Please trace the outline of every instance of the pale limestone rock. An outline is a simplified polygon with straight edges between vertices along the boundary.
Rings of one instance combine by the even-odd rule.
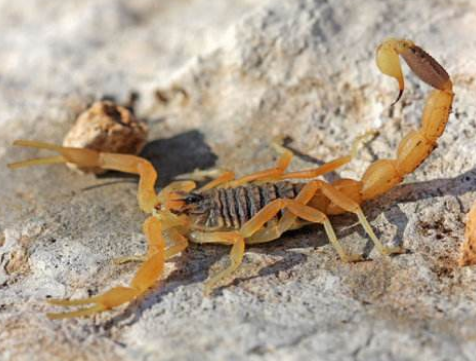
[[[459,268],[457,263],[464,234],[464,217],[476,197],[475,160],[476,94],[476,11],[474,1],[419,0],[363,1],[286,0],[256,1],[191,0],[187,1],[4,1],[0,1],[0,149],[1,185],[0,228],[5,239],[0,252],[5,260],[22,247],[20,234],[32,235],[27,243],[28,266],[17,273],[3,273],[0,294],[0,360],[97,360],[184,360],[207,359],[250,360],[472,360],[476,352],[476,274],[474,266]],[[275,159],[268,143],[278,134],[292,137],[291,146],[305,154],[293,163],[294,170],[347,154],[353,138],[369,128],[378,128],[380,133],[340,175],[359,178],[372,160],[393,156],[403,135],[418,125],[428,88],[406,70],[407,92],[395,107],[389,108],[397,93],[395,82],[378,73],[374,59],[376,45],[389,36],[411,38],[443,64],[454,80],[456,97],[449,125],[433,155],[402,185],[363,207],[372,225],[384,243],[403,243],[412,253],[390,258],[377,254],[351,215],[331,219],[346,249],[369,253],[372,261],[351,265],[340,262],[318,226],[285,235],[280,241],[249,248],[235,281],[209,298],[202,296],[203,284],[214,262],[226,260],[229,248],[191,246],[184,254],[168,262],[166,280],[144,300],[126,309],[89,319],[51,322],[43,314],[52,309],[44,301],[45,297],[83,297],[129,281],[138,265],[114,266],[110,259],[145,251],[140,227],[144,217],[136,207],[136,184],[123,179],[76,175],[63,166],[7,171],[4,164],[37,154],[9,147],[13,139],[24,138],[60,142],[81,110],[93,99],[110,96],[124,103],[131,91],[139,91],[138,118],[149,117],[150,137],[143,152],[158,168],[161,187],[178,174],[215,166],[234,169],[241,174],[269,167]],[[31,223],[41,225],[41,232],[28,232]]]

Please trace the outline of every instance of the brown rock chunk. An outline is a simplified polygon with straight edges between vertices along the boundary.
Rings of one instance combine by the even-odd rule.
[[[125,107],[118,105],[111,101],[98,101],[85,111],[77,118],[76,122],[64,139],[63,146],[87,148],[104,152],[131,154],[138,154],[142,149],[147,141],[148,129],[145,123],[137,119],[133,113]],[[105,172],[97,168],[79,168],[73,165],[68,164],[71,168],[82,172],[99,174]]]

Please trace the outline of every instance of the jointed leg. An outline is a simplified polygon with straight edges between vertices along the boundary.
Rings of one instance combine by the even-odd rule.
[[[173,244],[165,249],[165,260],[168,260],[178,254],[184,251],[188,246],[188,239],[184,236],[174,228],[167,231],[163,231],[164,238],[169,242]],[[147,255],[133,255],[131,256],[120,257],[113,260],[115,264],[122,264],[130,262],[143,262],[147,260]]]
[[[373,231],[364,214],[359,204],[344,194],[340,192],[330,184],[322,182],[322,191],[325,196],[333,203],[346,211],[356,214],[359,220],[359,221],[379,252],[386,255],[393,254],[403,253],[406,251],[401,247],[392,247],[384,246],[380,241]]]
[[[256,181],[274,181],[292,179],[308,179],[315,178],[335,170],[350,162],[352,159],[356,157],[359,146],[370,136],[376,135],[377,131],[371,130],[355,139],[352,145],[351,153],[349,155],[338,158],[319,167],[290,173],[285,173],[293,157],[293,152],[277,143],[272,144],[281,155],[275,167],[245,176],[237,180],[229,182],[226,186],[233,187]]]
[[[115,287],[100,295],[83,299],[75,300],[49,300],[48,302],[54,305],[63,306],[67,307],[71,306],[92,305],[91,307],[80,309],[76,311],[60,313],[52,313],[48,314],[48,318],[55,319],[68,318],[92,315],[101,312],[114,308],[122,304],[130,302],[146,293],[148,289],[155,285],[162,275],[164,267],[165,255],[165,241],[162,236],[161,222],[154,217],[149,217],[145,222],[143,228],[145,234],[148,241],[148,250],[145,261],[139,269],[128,287]]]
[[[209,294],[213,289],[222,279],[227,277],[233,273],[238,268],[242,261],[244,255],[245,243],[243,236],[237,231],[231,231],[229,232],[221,232],[207,233],[195,232],[191,234],[191,240],[196,243],[214,243],[219,244],[232,245],[232,249],[230,253],[230,258],[231,264],[226,268],[208,280],[205,284],[205,293]]]
[[[374,135],[378,132],[371,130],[360,136],[355,139],[352,145],[351,154],[334,160],[319,167],[297,172],[285,173],[291,162],[294,155],[292,151],[286,148],[276,141],[271,144],[280,155],[275,167],[247,175],[234,181],[235,173],[231,171],[223,171],[218,177],[201,188],[200,191],[208,190],[219,186],[236,187],[248,183],[258,181],[273,181],[289,179],[307,179],[317,177],[335,170],[350,162],[357,154],[358,148],[370,135]],[[197,173],[200,177],[208,172],[198,171]]]
[[[330,222],[327,216],[318,210],[305,205],[308,201],[303,194],[303,203],[296,199],[292,200],[287,199],[275,201],[269,204],[277,203],[280,207],[276,213],[273,216],[281,209],[285,207],[288,213],[278,223],[277,227],[266,229],[267,231],[261,233],[257,232],[253,234],[247,243],[250,244],[254,244],[267,242],[271,240],[270,238],[274,236],[274,239],[279,238],[281,234],[290,228],[296,217],[303,219],[309,222],[322,224],[331,243],[338,253],[341,259],[345,262],[352,262],[364,260],[362,256],[357,254],[347,254],[339,242]],[[258,220],[253,227],[249,231],[250,233],[260,225],[264,225],[267,221],[264,217]],[[291,222],[285,221],[285,219],[293,221]],[[278,207],[269,207],[275,209]],[[267,214],[268,218],[271,214]],[[287,216],[290,218],[285,218]]]
[[[197,169],[190,173],[182,174],[174,178],[180,180],[191,180],[196,182],[200,182],[205,180],[209,178],[214,178],[197,191],[203,191],[214,188],[227,182],[232,181],[235,177],[235,172],[224,169],[216,168],[211,169],[203,170]]]
[[[288,201],[288,207],[289,211],[294,215],[305,220],[310,222],[323,224],[326,233],[331,243],[336,250],[343,262],[353,262],[360,261],[364,259],[361,255],[355,254],[347,254],[339,242],[331,224],[327,216],[323,213],[311,207],[303,205],[297,202],[293,201]]]
[[[267,226],[263,228],[258,230],[254,235],[247,239],[247,244],[252,244],[269,242],[278,238],[285,232],[292,228],[297,218],[298,217],[288,210],[287,210],[279,221],[272,224],[268,224]],[[306,205],[312,198],[315,194],[319,187],[319,182],[308,182],[299,193],[294,200],[304,205]]]
[[[334,160],[326,163],[318,167],[300,171],[283,174],[276,178],[276,180],[299,179],[309,179],[317,177],[333,171],[345,165],[357,156],[358,150],[362,143],[364,143],[369,136],[374,136],[378,133],[374,129],[366,132],[362,135],[358,137],[353,141],[350,154],[346,156],[341,157]]]
[[[140,176],[138,194],[139,207],[146,213],[151,213],[157,202],[157,196],[155,190],[155,185],[157,178],[157,174],[151,163],[143,158],[131,155],[98,152],[93,150],[82,148],[72,148],[59,146],[52,144],[34,141],[20,140],[16,140],[13,145],[20,146],[51,150],[60,154],[59,156],[40,159],[27,160],[15,163],[9,165],[10,168],[17,168],[35,165],[59,163],[72,163],[82,167],[99,167],[103,169],[120,171],[121,172],[137,174]]]
[[[186,237],[179,232],[174,228],[173,228],[165,232],[165,238],[173,242],[171,246],[166,248],[165,253],[165,259],[167,260],[180,253],[184,251],[188,246],[188,241]]]
[[[202,178],[210,176],[217,177],[199,189],[199,191],[204,191],[221,186],[234,187],[262,179],[272,179],[283,173],[289,165],[294,154],[288,149],[282,146],[279,142],[276,141],[271,144],[280,155],[280,156],[275,167],[245,176],[236,180],[234,171],[217,169],[205,170],[197,170],[190,174],[182,175],[179,177],[199,181],[204,179]]]
[[[278,142],[273,142],[272,145],[275,149],[280,155],[275,167],[254,173],[248,175],[228,183],[226,187],[236,187],[248,183],[261,180],[272,180],[276,179],[285,172],[291,162],[294,155],[292,151],[288,149],[283,146]]]
[[[220,176],[213,180],[208,183],[199,189],[199,191],[205,191],[219,186],[225,183],[232,181],[235,177],[235,173],[231,171],[224,171]]]
[[[298,196],[300,200],[280,199],[274,200],[263,208],[252,218],[243,225],[239,231],[208,233],[195,232],[191,234],[191,240],[196,243],[216,243],[233,245],[230,256],[232,262],[230,266],[206,282],[206,291],[208,292],[218,283],[224,278],[234,272],[241,263],[244,253],[245,239],[248,244],[266,242],[277,238],[294,222],[294,218],[288,218],[293,222],[285,222],[282,229],[278,227],[270,228],[266,228],[267,232],[259,233],[263,226],[275,217],[282,209],[286,209],[291,213],[293,217],[299,217],[309,222],[318,223],[323,224],[330,241],[343,261],[349,262],[362,260],[362,256],[353,254],[348,255],[341,246],[326,215],[315,209],[307,206],[300,201],[307,203],[313,196],[319,187],[320,183],[314,182],[310,182],[303,188]]]

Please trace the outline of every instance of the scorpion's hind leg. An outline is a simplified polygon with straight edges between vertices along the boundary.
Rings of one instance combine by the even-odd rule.
[[[155,190],[155,184],[157,179],[157,175],[156,171],[150,162],[143,158],[131,155],[111,153],[105,153],[83,148],[75,148],[65,147],[43,142],[24,140],[16,140],[13,145],[19,146],[50,150],[59,153],[59,156],[45,158],[33,159],[10,164],[9,167],[14,169],[27,166],[58,163],[72,163],[81,167],[97,167],[108,170],[114,170],[127,173],[138,174],[140,177],[138,195],[139,206],[145,213],[151,213],[154,207],[157,203],[157,196]]]
[[[318,223],[323,225],[331,243],[334,247],[343,261],[352,262],[364,260],[361,255],[351,254],[347,254],[339,242],[327,216],[318,210],[305,205],[315,194],[320,187],[320,182],[309,182],[301,191],[296,199],[277,199],[268,204],[243,225],[238,231],[208,233],[194,232],[190,235],[193,242],[198,243],[215,243],[233,245],[230,255],[231,261],[231,265],[219,273],[208,280],[205,285],[205,293],[210,293],[220,281],[233,273],[241,263],[244,255],[245,243],[254,244],[267,242],[279,238],[281,234],[289,228],[297,217],[301,218],[309,222]],[[285,215],[281,220],[287,220],[283,222],[278,222],[278,227],[268,228],[262,228],[270,221],[283,209],[289,211],[292,216]]]
[[[374,232],[366,218],[359,204],[349,196],[335,188],[334,186],[323,182],[322,185],[322,192],[332,203],[334,207],[336,206],[348,212],[353,213],[358,217],[360,223],[380,253],[385,255],[406,253],[406,250],[402,247],[392,247],[383,245]]]
[[[262,218],[259,223],[255,223],[254,228],[245,232],[251,233],[257,230],[251,237],[247,239],[247,244],[256,244],[268,242],[278,238],[285,232],[291,229],[297,218],[303,219],[309,222],[322,224],[331,244],[337,252],[340,258],[345,262],[354,262],[364,260],[363,256],[356,254],[350,254],[346,252],[338,240],[333,228],[327,216],[322,212],[307,205],[307,204],[313,197],[321,186],[321,182],[309,182],[300,192],[294,200],[289,199],[279,200],[286,209],[284,216],[280,219],[275,227],[266,227],[258,230],[259,225],[264,225],[263,221],[267,218]]]
[[[78,300],[49,300],[48,302],[54,305],[68,307],[73,306],[92,305],[92,306],[75,311],[60,313],[52,313],[48,314],[49,318],[54,319],[71,318],[75,317],[88,316],[108,310],[130,302],[142,296],[152,287],[156,284],[161,277],[163,273],[165,258],[165,241],[162,235],[161,222],[154,217],[149,217],[145,222],[143,228],[145,234],[148,241],[148,251],[146,259],[136,274],[128,287],[115,287],[100,295]]]

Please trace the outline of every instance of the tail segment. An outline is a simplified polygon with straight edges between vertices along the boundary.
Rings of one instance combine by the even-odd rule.
[[[423,114],[422,125],[420,129],[410,132],[402,141],[399,146],[396,159],[385,159],[379,160],[370,165],[362,179],[362,200],[372,199],[386,192],[401,182],[407,174],[412,172],[430,155],[437,145],[437,140],[443,133],[449,117],[454,96],[452,89],[452,83],[448,74],[440,64],[422,49],[409,40],[389,39],[379,46],[377,53],[377,64],[381,72],[394,78],[398,81],[400,90],[397,102],[403,93],[404,83],[399,57],[401,56],[417,76],[426,83],[435,88],[431,93],[427,101]]]

